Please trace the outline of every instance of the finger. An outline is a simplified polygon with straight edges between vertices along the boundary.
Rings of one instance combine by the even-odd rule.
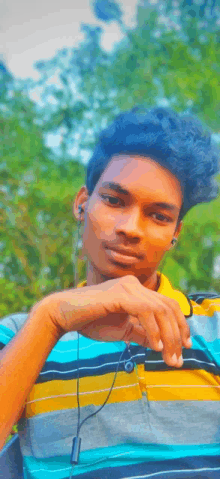
[[[160,331],[162,341],[164,346],[163,351],[163,356],[166,363],[170,366],[175,366],[177,359],[177,355],[180,356],[181,354],[181,339],[178,333],[178,328],[175,328],[174,322],[171,321],[171,314],[167,307],[163,304],[157,304],[156,307],[155,315]]]
[[[158,351],[162,349],[158,347],[159,340],[161,340],[163,344],[167,364],[174,366],[177,360],[176,353],[181,354],[182,343],[178,329],[178,326],[172,326],[175,322],[172,309],[164,302],[162,295],[158,296],[157,293],[150,291],[139,283],[134,283],[130,289],[130,285],[124,284],[122,285],[127,294],[125,303],[126,310],[137,317],[145,330],[151,348]]]
[[[142,325],[137,321],[135,324],[131,322],[130,323],[124,337],[123,338],[124,341],[133,342],[138,344],[146,348],[151,346],[150,345],[146,334],[146,332]]]
[[[151,348],[157,351],[161,351],[163,347],[163,344],[161,344],[161,340],[160,331],[155,318],[153,311],[153,303],[151,303],[149,299],[146,302],[144,295],[140,292],[139,281],[136,285],[136,283],[132,284],[132,289],[127,287],[131,285],[126,285],[123,283],[121,283],[121,288],[119,300],[121,309],[128,313],[129,316],[137,319],[140,323],[144,329],[148,341]]]
[[[180,308],[179,303],[175,300],[168,298],[164,297],[165,300],[167,304],[169,304],[170,308],[172,309],[179,327],[180,332],[182,341],[182,345],[187,348],[189,348],[192,346],[192,342],[190,336],[190,329],[186,319]]]
[[[170,307],[169,303],[165,305],[167,317],[167,321],[169,321],[173,332],[174,344],[174,349],[173,354],[176,354],[177,358],[177,360],[182,357],[182,340],[181,333],[177,319],[174,310]]]
[[[161,333],[161,337],[164,344],[164,354],[166,357],[166,363],[168,358],[169,365],[173,365],[179,360],[181,364],[182,352],[182,340],[181,329],[179,325],[180,322],[186,323],[185,318],[177,302],[173,300],[162,295],[155,293],[154,298],[154,309]]]
[[[147,330],[141,323],[138,318],[129,315],[128,328],[126,337],[126,341],[136,342],[142,346],[150,348],[160,352],[163,348],[163,344],[160,340],[160,333],[153,314],[152,313],[152,318],[148,318],[151,325],[150,332],[148,326]]]
[[[127,341],[134,342],[146,348],[150,348],[153,349],[150,343],[150,342],[147,338],[146,332],[144,328],[140,324],[136,324],[132,326],[134,327],[133,328],[128,337]],[[169,366],[177,367],[178,368],[182,366],[183,365],[175,361],[177,360],[171,360],[170,355],[165,354],[163,351],[161,351],[164,362]]]
[[[168,361],[169,365],[174,365],[177,359],[175,357],[175,341],[173,329],[169,318],[167,305],[155,293],[152,297],[153,292],[148,290],[138,283],[132,285],[131,291],[128,285],[123,284],[123,288],[126,292],[125,299],[125,305],[126,309],[131,315],[135,315],[138,319],[143,327],[146,331],[146,335],[151,348],[157,351],[161,351],[162,349],[158,342],[162,341],[162,346],[165,350],[166,354],[166,362]],[[170,314],[172,314],[171,310],[169,308]]]
[[[122,339],[125,341],[134,342],[140,345],[141,346],[149,348],[154,349],[152,346],[152,341],[148,340],[147,335],[146,329],[144,328],[136,317],[129,316],[129,326],[124,337]],[[162,350],[163,359],[165,363],[169,366],[181,367],[183,365],[181,364],[171,360],[170,355],[165,354]],[[159,348],[154,348],[158,351],[159,351]],[[161,347],[160,351],[162,348],[162,342]]]
[[[177,358],[177,353],[180,357],[182,349],[182,344],[180,335],[177,324],[175,327],[175,319],[172,310],[159,298],[155,296],[152,302],[152,296],[147,298],[147,303],[144,299],[143,293],[141,294],[138,306],[139,311],[138,318],[145,329],[148,338],[153,350],[159,351],[158,344],[159,340],[161,340],[163,344],[163,350],[166,356],[166,363],[171,366],[175,365]]]
[[[162,300],[168,307],[172,309],[173,313],[173,319],[177,322],[179,330],[178,334],[176,328],[174,328],[174,335],[178,338],[177,341],[177,353],[179,354],[180,352],[178,347],[179,339],[179,335],[180,333],[182,344],[182,345],[189,349],[192,345],[192,342],[190,338],[190,329],[186,319],[184,315],[181,310],[179,303],[175,300],[171,298],[169,298],[159,293],[152,291],[151,292],[151,298],[155,297],[155,300],[162,299]],[[149,294],[149,290],[147,290],[144,286],[139,283],[138,285],[140,290],[143,290],[144,295],[145,293]]]

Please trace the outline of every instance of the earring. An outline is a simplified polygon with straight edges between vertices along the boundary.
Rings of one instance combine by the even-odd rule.
[[[81,214],[84,210],[81,205],[78,207],[78,212],[80,216]],[[80,217],[78,221],[80,221],[81,223],[81,221]]]
[[[174,246],[177,241],[176,237],[175,239],[174,237],[171,242],[172,246],[173,244]]]

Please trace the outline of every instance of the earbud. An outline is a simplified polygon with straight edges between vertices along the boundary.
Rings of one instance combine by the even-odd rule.
[[[78,213],[80,214],[84,211],[81,205],[78,207]]]
[[[173,244],[174,246],[177,241],[176,237],[175,239],[174,237],[171,242],[172,246]]]

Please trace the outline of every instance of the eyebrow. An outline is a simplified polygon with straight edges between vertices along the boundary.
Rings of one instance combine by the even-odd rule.
[[[122,187],[119,183],[113,182],[103,182],[101,185],[101,187],[109,189],[114,191],[122,195],[127,196],[132,196],[130,192],[126,189]],[[152,203],[152,206],[156,206],[170,211],[179,211],[179,209],[175,205],[171,203],[161,202]]]

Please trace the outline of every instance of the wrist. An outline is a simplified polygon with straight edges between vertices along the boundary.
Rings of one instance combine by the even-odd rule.
[[[46,297],[41,301],[34,305],[30,312],[28,320],[32,323],[30,324],[35,324],[37,329],[40,327],[44,330],[54,343],[55,344],[65,333],[61,327],[56,319],[56,302],[54,302],[54,299],[49,301],[43,301],[50,299]]]

